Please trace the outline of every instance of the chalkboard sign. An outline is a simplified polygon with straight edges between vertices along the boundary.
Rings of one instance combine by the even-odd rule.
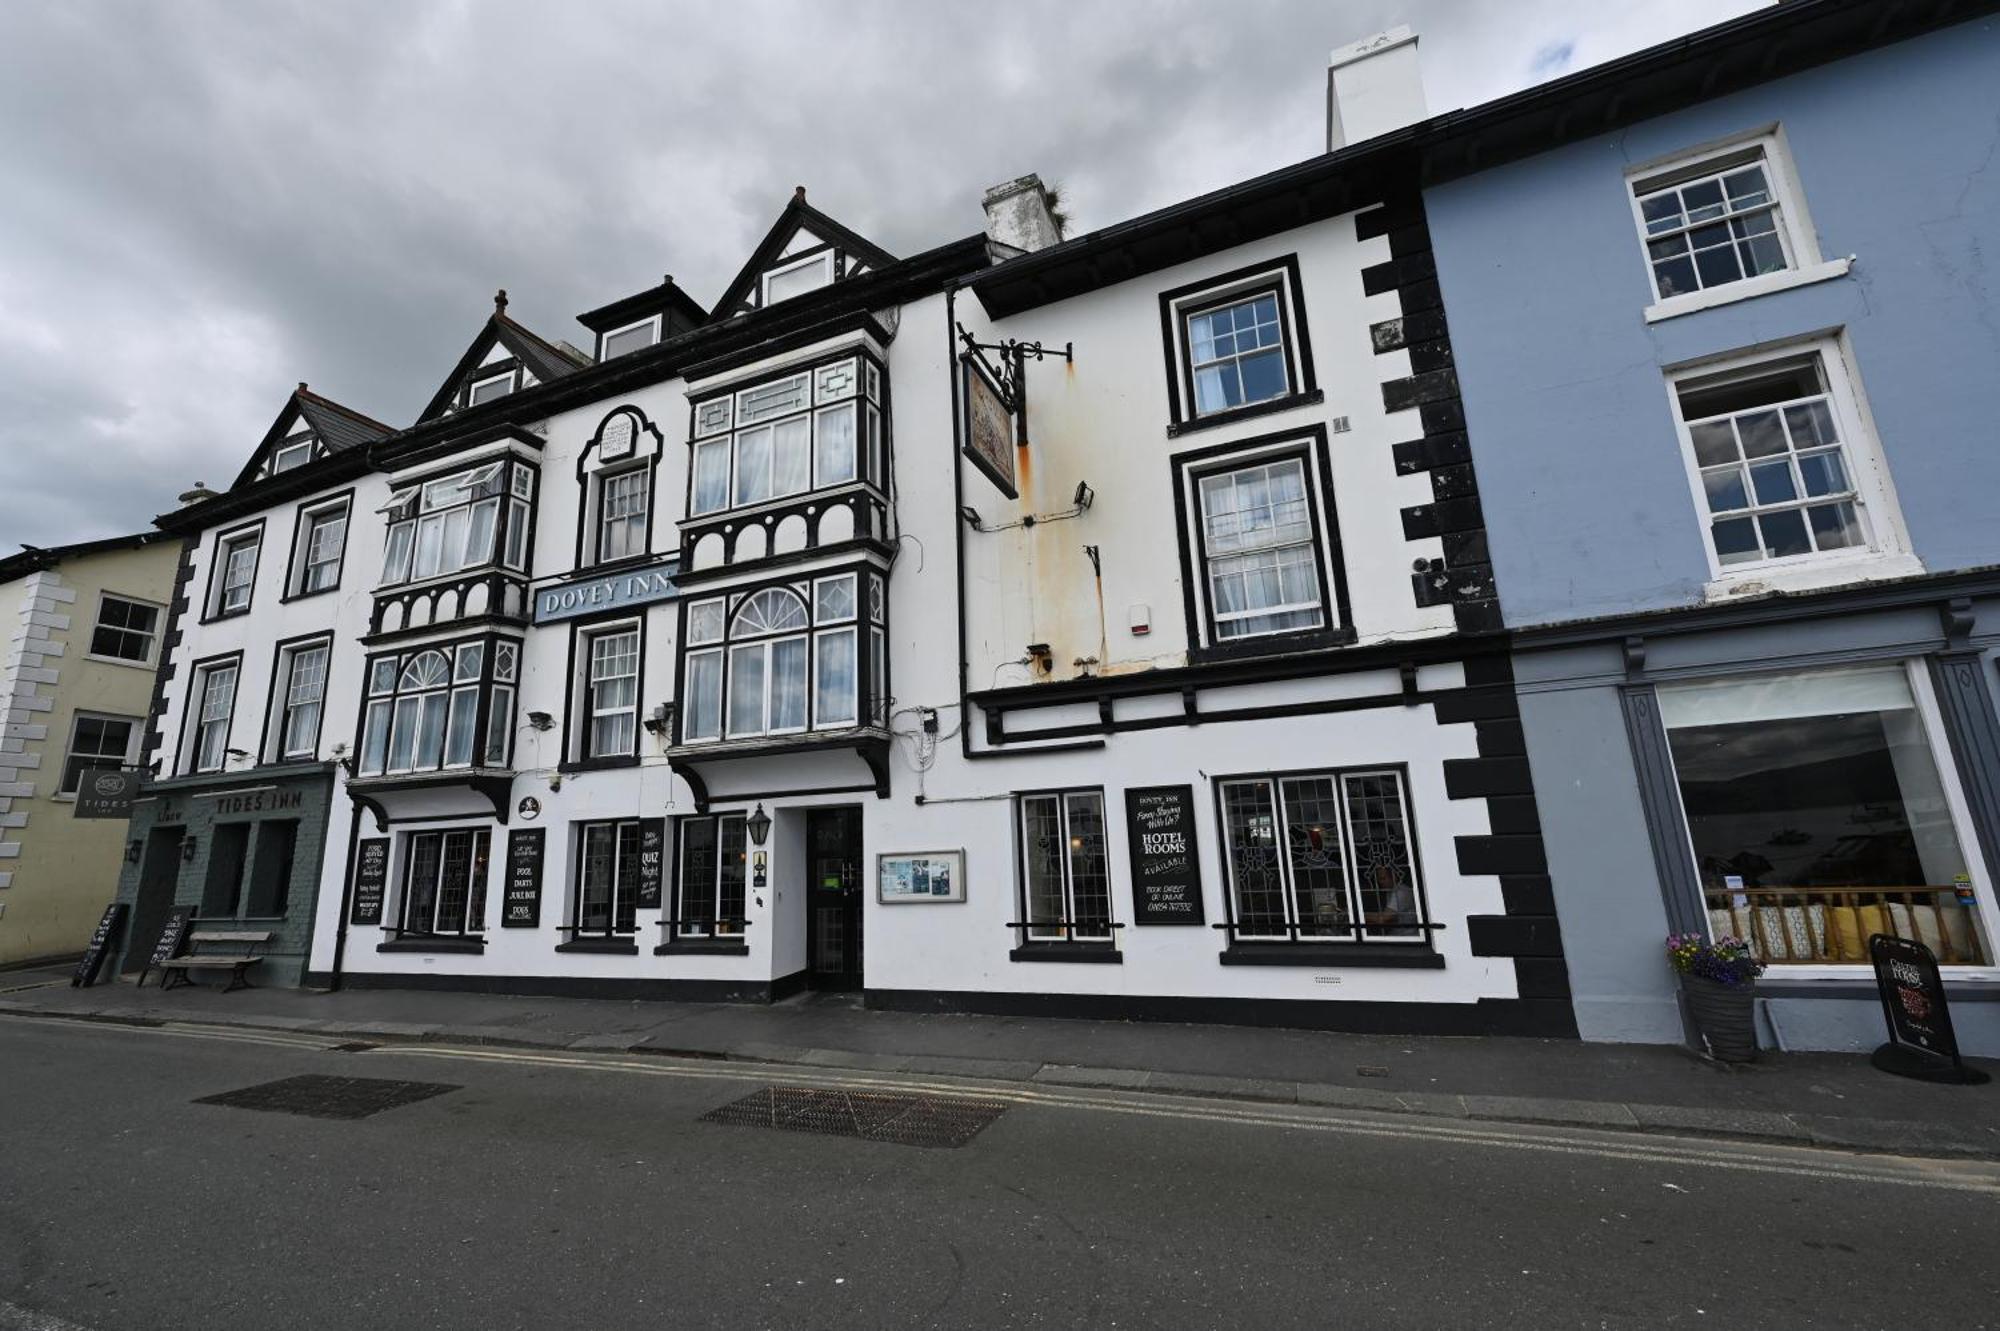
[[[381,925],[388,879],[391,842],[389,838],[363,838],[357,844],[354,890],[350,920],[353,925]]]
[[[127,903],[115,902],[107,906],[90,939],[71,981],[72,987],[87,987],[93,985],[107,955],[116,945],[128,908]]]
[[[637,909],[657,909],[662,905],[663,872],[665,848],[665,820],[661,818],[640,819],[639,876],[636,903]]]
[[[176,906],[169,910],[145,967],[141,971],[138,983],[143,984],[147,972],[160,967],[179,956],[186,947],[189,930],[195,914],[195,908],[191,906]]]
[[[1137,925],[1203,925],[1205,920],[1191,785],[1130,788],[1125,792],[1135,921]]]
[[[546,830],[541,828],[509,830],[502,927],[533,928],[539,926]]]
[[[1872,1060],[1881,1069],[1926,1080],[1981,1082],[1987,1076],[1963,1065],[1953,1031],[1947,999],[1934,955],[1919,941],[1877,933],[1869,938],[1869,949],[1890,1038],[1889,1043],[1878,1048]]]

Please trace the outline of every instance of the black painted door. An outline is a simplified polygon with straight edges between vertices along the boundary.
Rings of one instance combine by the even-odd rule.
[[[815,989],[850,990],[862,987],[862,858],[861,813],[857,807],[809,810],[807,836],[808,983]]]
[[[143,970],[175,900],[179,873],[182,866],[182,849],[185,829],[179,826],[152,829],[146,839],[121,971],[128,975]]]

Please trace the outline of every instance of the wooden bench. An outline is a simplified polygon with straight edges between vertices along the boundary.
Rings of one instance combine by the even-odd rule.
[[[194,970],[230,970],[230,980],[222,992],[230,992],[239,987],[250,987],[245,974],[250,967],[260,963],[264,958],[249,950],[271,941],[273,934],[267,931],[208,930],[197,929],[191,934],[190,943],[197,948],[210,944],[236,945],[241,950],[226,952],[200,952],[171,959],[162,963],[162,989],[171,988],[175,979],[188,984],[188,972]]]

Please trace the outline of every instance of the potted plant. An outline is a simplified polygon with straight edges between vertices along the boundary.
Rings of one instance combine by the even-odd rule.
[[[1750,1062],[1757,1057],[1757,1045],[1753,1009],[1756,979],[1765,967],[1755,957],[1748,941],[1726,937],[1710,942],[1697,933],[1668,935],[1666,954],[1678,976],[1696,1027],[1714,1059],[1730,1062]]]

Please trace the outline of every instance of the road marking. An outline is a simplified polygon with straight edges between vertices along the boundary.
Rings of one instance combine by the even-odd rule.
[[[88,1331],[80,1325],[52,1315],[24,1308],[0,1300],[0,1331]]]

